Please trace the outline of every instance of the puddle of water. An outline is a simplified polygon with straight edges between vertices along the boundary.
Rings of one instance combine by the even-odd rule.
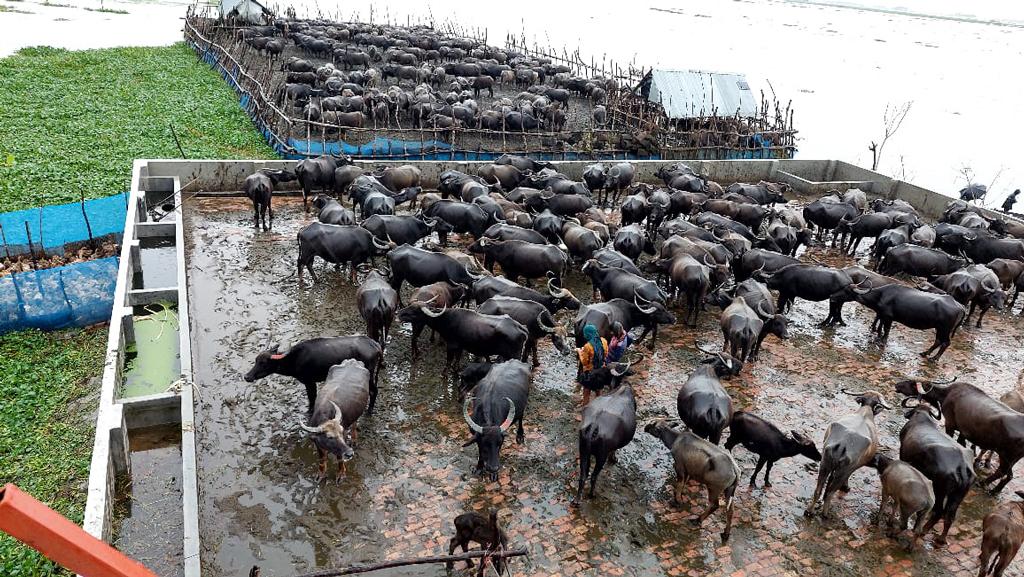
[[[182,506],[180,429],[177,425],[134,430],[129,437],[131,468],[131,477],[119,477],[116,482],[116,495],[114,505],[114,546],[131,557],[141,562],[161,577],[175,577],[183,575],[183,513]]]
[[[169,237],[152,237],[140,239],[140,253],[142,269],[134,275],[132,285],[134,289],[177,287],[177,257],[174,239]]]
[[[180,377],[180,349],[177,307],[166,303],[157,303],[143,307],[136,307],[134,318],[135,343],[126,347],[126,356],[124,372],[119,398],[135,397],[165,392],[171,384]]]
[[[580,396],[573,393],[574,362],[542,340],[525,422],[526,444],[507,443],[502,450],[503,469],[496,484],[471,475],[477,451],[460,447],[468,433],[450,388],[439,380],[444,346],[421,335],[421,359],[411,363],[409,327],[396,323],[388,346],[376,413],[360,422],[360,445],[345,480],[317,483],[316,452],[297,424],[305,409],[304,389],[292,379],[276,376],[251,384],[242,381],[257,353],[273,342],[363,332],[346,272],[317,264],[324,280],[313,286],[299,286],[294,278],[295,233],[311,220],[295,199],[276,200],[273,231],[253,231],[248,205],[238,199],[203,198],[186,203],[186,243],[198,397],[197,427],[204,575],[242,575],[255,563],[268,575],[284,575],[356,563],[446,552],[454,515],[498,507],[515,543],[527,546],[531,557],[514,564],[515,574],[727,575],[759,565],[765,573],[863,575],[864,568],[892,567],[894,574],[944,575],[973,573],[981,520],[993,499],[972,491],[951,533],[950,547],[906,554],[872,525],[878,497],[878,474],[867,470],[854,474],[851,493],[836,500],[839,521],[806,520],[801,514],[814,488],[816,469],[803,457],[780,461],[772,471],[773,488],[747,491],[746,483],[757,459],[740,447],[734,454],[744,473],[731,541],[721,545],[722,516],[717,512],[698,530],[686,521],[706,505],[706,492],[691,484],[681,507],[671,503],[672,466],[667,450],[641,427],[656,416],[676,416],[676,393],[700,359],[695,340],[714,348],[721,340],[717,308],[701,313],[697,329],[677,325],[660,331],[658,344],[633,380],[638,402],[638,434],[599,478],[598,496],[575,511],[569,507],[578,473],[576,440]],[[916,355],[931,343],[932,334],[895,326],[885,348],[868,338],[872,314],[853,303],[844,307],[845,327],[823,330],[816,326],[827,314],[827,303],[796,302],[792,311],[789,342],[768,338],[759,361],[725,384],[737,407],[769,418],[784,430],[801,429],[819,443],[827,423],[855,408],[840,388],[877,388],[893,399],[890,383],[905,372],[936,376],[959,370],[997,396],[1016,383],[1024,328],[1015,315],[990,313],[984,329],[963,328],[939,364],[927,364]],[[904,420],[898,410],[878,416],[883,447],[896,448]],[[591,301],[589,284],[575,266],[564,282],[583,302]],[[443,567],[421,567],[393,575],[444,575]],[[573,313],[561,313],[560,322],[570,323]]]

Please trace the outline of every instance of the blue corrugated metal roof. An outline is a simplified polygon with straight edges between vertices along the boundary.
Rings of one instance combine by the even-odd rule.
[[[720,115],[732,115],[739,111],[741,116],[756,116],[758,108],[754,95],[743,75],[689,70],[653,70],[649,95],[649,100],[661,104],[669,118],[687,118],[710,114],[715,107]]]

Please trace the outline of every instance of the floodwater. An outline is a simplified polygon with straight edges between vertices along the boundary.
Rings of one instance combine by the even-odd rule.
[[[182,20],[188,0],[136,0],[132,1],[102,0],[0,0],[0,57],[7,56],[24,47],[50,46],[74,50],[128,46],[158,46],[169,45],[182,39]]]
[[[734,454],[744,473],[731,540],[724,546],[719,539],[724,519],[716,513],[698,530],[686,521],[706,505],[706,495],[693,483],[681,508],[671,503],[671,463],[666,447],[642,431],[645,423],[659,416],[676,417],[675,394],[701,357],[696,341],[717,349],[721,340],[716,311],[702,314],[696,330],[677,325],[660,332],[659,341],[632,379],[638,401],[638,434],[599,478],[596,497],[575,510],[569,506],[578,476],[576,441],[581,397],[573,392],[574,361],[542,343],[540,368],[535,371],[525,423],[526,443],[520,447],[510,440],[502,450],[503,469],[496,484],[472,474],[476,449],[460,447],[468,432],[450,388],[439,380],[444,345],[420,339],[425,354],[415,363],[410,362],[409,327],[396,324],[388,345],[376,413],[360,421],[360,445],[344,479],[338,481],[332,461],[327,482],[318,483],[315,449],[298,425],[307,405],[301,384],[276,375],[251,384],[242,380],[256,354],[272,342],[363,332],[346,273],[318,264],[322,282],[300,287],[294,275],[295,233],[309,221],[297,199],[276,199],[273,232],[255,232],[246,199],[202,198],[186,202],[186,238],[196,384],[202,565],[210,577],[243,575],[256,564],[270,577],[344,565],[446,553],[455,515],[496,506],[514,544],[528,547],[530,557],[513,562],[514,575],[947,575],[975,574],[981,520],[997,500],[976,489],[968,496],[945,548],[936,548],[929,537],[917,552],[907,553],[873,524],[880,489],[873,469],[855,473],[849,494],[837,500],[837,520],[805,519],[802,515],[816,480],[816,467],[801,457],[780,461],[773,471],[773,488],[748,491],[745,484],[756,460],[741,447]],[[896,326],[886,347],[873,343],[867,334],[872,315],[858,305],[846,305],[847,326],[823,331],[815,325],[826,316],[826,304],[798,301],[792,310],[789,342],[767,339],[761,360],[725,384],[737,407],[769,418],[785,430],[800,429],[819,442],[829,421],[854,410],[855,403],[839,389],[877,388],[897,403],[890,385],[901,375],[962,376],[998,396],[1017,383],[1024,326],[1018,315],[989,313],[984,328],[963,327],[940,363],[925,363],[916,353],[928,347],[933,335]],[[894,409],[878,416],[883,447],[897,451],[902,412]],[[441,565],[383,571],[387,575],[443,575]],[[575,271],[566,283],[583,301],[590,301],[589,284]],[[1023,485],[1015,480],[998,499],[1005,500]],[[817,256],[838,264],[844,258],[819,252]],[[1022,575],[1018,564],[1007,574]]]
[[[799,135],[797,157],[839,159],[871,167],[870,141],[882,141],[886,108],[914,102],[903,124],[883,149],[879,168],[882,173],[951,195],[965,185],[964,168],[976,182],[991,186],[988,206],[999,206],[1007,193],[1024,185],[1024,174],[1017,161],[1019,135],[1024,133],[1024,117],[1016,113],[1024,86],[1024,43],[1020,27],[961,22],[780,0],[694,0],[674,5],[655,0],[628,3],[555,3],[538,0],[520,0],[509,13],[496,13],[488,3],[469,4],[455,0],[396,0],[383,4],[345,4],[326,0],[271,3],[279,8],[293,4],[299,15],[392,22],[455,22],[459,27],[486,30],[491,43],[501,45],[509,34],[561,51],[578,49],[583,58],[649,67],[737,72],[746,74],[754,93],[776,94],[783,106],[791,100]],[[0,57],[21,47],[46,44],[71,48],[164,44],[180,40],[184,4],[111,2],[106,5],[130,11],[129,15],[95,13],[77,9],[48,7],[36,1],[0,0],[0,5],[36,14],[0,13]],[[1024,21],[1024,6],[1016,2],[979,1],[970,3],[894,2],[924,11],[975,12],[981,17]],[[98,0],[73,0],[95,8]]]

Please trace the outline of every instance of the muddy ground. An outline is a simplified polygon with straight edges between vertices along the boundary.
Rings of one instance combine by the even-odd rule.
[[[864,468],[853,476],[850,493],[837,501],[837,520],[806,519],[801,515],[813,490],[817,467],[801,457],[778,462],[770,489],[747,490],[746,481],[756,460],[741,447],[733,453],[744,472],[731,541],[724,546],[719,539],[724,519],[716,513],[698,530],[686,520],[705,506],[706,495],[693,483],[684,508],[671,504],[671,463],[666,447],[641,430],[644,423],[658,416],[676,416],[675,395],[700,357],[694,341],[720,345],[717,311],[702,314],[696,330],[677,325],[661,332],[657,346],[632,380],[638,399],[639,433],[600,478],[597,497],[572,510],[569,505],[578,476],[576,439],[581,397],[573,392],[574,360],[543,344],[526,417],[526,445],[505,444],[500,479],[494,484],[472,474],[477,449],[459,447],[469,436],[450,388],[439,381],[444,346],[423,344],[428,354],[411,364],[408,326],[395,325],[388,347],[376,413],[360,422],[360,445],[347,478],[337,481],[333,465],[326,483],[318,483],[314,445],[297,426],[307,403],[302,385],[278,375],[250,384],[241,378],[269,342],[362,332],[347,274],[325,268],[320,284],[299,286],[294,275],[295,233],[310,220],[295,199],[276,200],[273,232],[254,232],[247,200],[202,198],[186,203],[188,267],[198,399],[200,514],[203,571],[212,577],[245,575],[255,563],[267,577],[392,558],[446,553],[454,515],[497,506],[515,544],[529,548],[529,558],[512,564],[515,575],[975,575],[981,519],[998,500],[1005,500],[1024,485],[1016,480],[997,499],[977,489],[969,494],[945,547],[933,547],[932,536],[910,554],[873,525],[880,491],[876,472]],[[827,315],[826,304],[797,301],[790,318],[790,341],[767,339],[761,360],[725,384],[737,407],[768,417],[785,430],[801,429],[819,442],[829,421],[854,409],[854,403],[839,388],[877,388],[897,403],[890,384],[901,374],[936,376],[960,374],[997,396],[1016,385],[1021,367],[1024,324],[1017,314],[990,313],[983,329],[964,327],[939,363],[926,363],[916,354],[930,345],[933,335],[896,326],[885,348],[869,340],[870,312],[852,303],[845,308],[847,326],[824,330],[815,325]],[[890,410],[878,416],[883,446],[896,450],[903,416]],[[589,286],[577,271],[565,283],[586,303],[590,300]],[[390,575],[443,575],[443,566],[425,566],[380,573]],[[1017,564],[1007,574],[1024,575]]]

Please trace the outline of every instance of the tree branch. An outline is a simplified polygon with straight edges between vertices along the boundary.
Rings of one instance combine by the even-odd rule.
[[[500,558],[504,559],[528,555],[525,546],[517,549],[485,551],[479,550],[456,555],[447,555],[398,559],[379,563],[365,564],[301,574],[293,577],[333,577],[371,572],[395,567],[463,561],[486,557],[490,559]],[[255,567],[250,571],[250,575],[259,575],[259,568]]]

